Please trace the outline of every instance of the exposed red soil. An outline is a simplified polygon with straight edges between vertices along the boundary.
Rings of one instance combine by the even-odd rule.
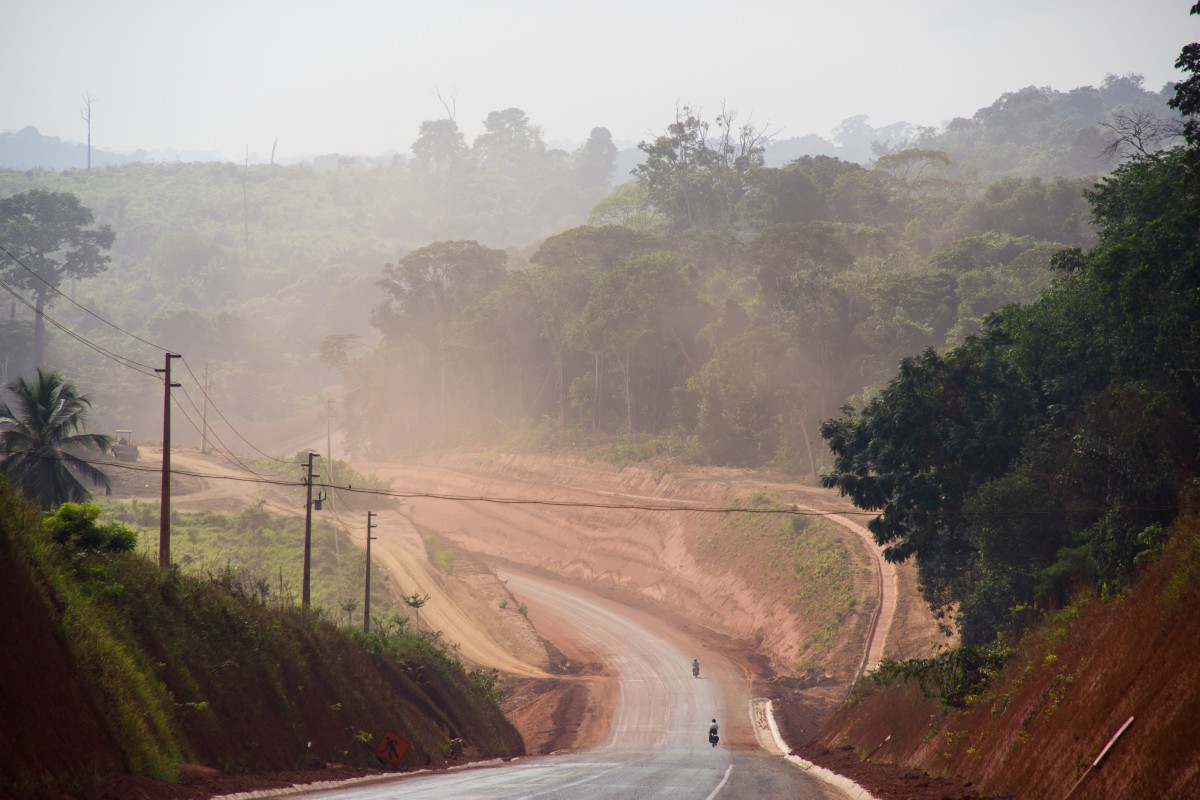
[[[683,617],[701,619],[735,639],[749,641],[785,672],[791,664],[796,645],[813,633],[813,620],[763,590],[765,574],[755,575],[697,562],[689,543],[712,529],[714,514],[588,507],[589,503],[637,504],[670,501],[727,507],[763,491],[775,502],[832,512],[853,512],[851,505],[831,492],[788,482],[781,477],[736,470],[637,465],[623,469],[576,459],[513,455],[491,458],[462,454],[419,465],[367,464],[362,469],[390,480],[396,490],[462,496],[513,497],[548,500],[562,505],[507,505],[413,497],[405,506],[415,521],[435,529],[481,557],[515,562],[599,589],[614,590],[637,602],[650,601]],[[857,671],[879,598],[877,561],[860,534],[838,528],[852,560],[857,605],[840,623],[838,643],[823,662],[825,670],[848,681]],[[918,596],[906,593],[881,649],[887,657],[928,651],[937,629]],[[897,584],[907,593],[915,583],[902,564]]]
[[[14,780],[31,787],[61,781],[71,782],[85,779],[91,775],[125,770],[125,758],[105,725],[62,641],[53,632],[58,628],[30,579],[10,538],[0,534],[0,653],[4,653],[2,678],[0,682],[0,752],[15,771],[11,774],[0,774],[0,793],[4,784]],[[28,702],[30,698],[54,698],[54,702]]]
[[[967,710],[944,713],[912,687],[882,691],[834,717],[810,752],[868,753],[872,762],[906,764],[938,774],[963,776],[981,790],[1021,798],[1064,797],[1128,717],[1135,721],[1071,798],[1200,798],[1200,744],[1195,735],[1200,713],[1200,685],[1191,666],[1200,656],[1200,620],[1194,612],[1200,593],[1200,527],[1193,521],[1179,527],[1167,556],[1149,569],[1131,594],[1107,603],[1093,598],[1073,620],[1047,623],[1027,639],[992,688]]]

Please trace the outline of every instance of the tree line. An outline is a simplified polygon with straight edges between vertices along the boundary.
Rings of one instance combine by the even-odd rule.
[[[1003,308],[957,346],[903,359],[898,373],[871,399],[821,426],[835,460],[823,482],[849,496],[861,508],[882,512],[869,526],[890,560],[916,559],[926,600],[972,644],[987,644],[1019,632],[1042,608],[1060,606],[1083,588],[1114,597],[1130,584],[1138,565],[1161,550],[1174,518],[1194,511],[1200,438],[1200,79],[1200,43],[1186,46],[1175,65],[1188,76],[1176,86],[1169,104],[1184,116],[1168,133],[1183,141],[1166,149],[1145,148],[1086,192],[1099,235],[1094,247],[1065,249],[1053,256],[1053,281],[1035,301]]]
[[[73,196],[95,221],[94,234],[112,233],[103,270],[60,276],[58,288],[126,330],[188,356],[197,367],[211,361],[210,391],[223,410],[243,419],[263,419],[299,412],[322,389],[326,376],[311,361],[327,334],[375,335],[366,312],[378,302],[379,266],[434,241],[473,241],[506,251],[508,271],[524,269],[544,238],[582,224],[618,224],[655,235],[689,233],[668,217],[673,202],[691,209],[693,227],[723,226],[742,245],[772,222],[850,221],[895,230],[912,220],[917,200],[927,206],[901,237],[919,258],[981,231],[995,230],[1063,244],[1086,243],[1088,219],[1077,190],[1084,182],[1045,176],[1106,171],[1110,161],[1081,159],[1073,166],[1055,159],[1060,139],[1079,133],[1079,154],[1098,138],[1098,122],[1133,106],[1158,111],[1159,95],[1142,90],[1135,75],[1064,93],[1023,90],[975,113],[979,135],[932,139],[933,132],[907,125],[871,128],[862,117],[844,121],[829,148],[800,149],[739,125],[724,109],[713,119],[689,108],[667,127],[665,150],[655,136],[631,157],[602,126],[571,151],[546,145],[538,125],[520,108],[490,111],[477,138],[467,140],[449,104],[444,118],[423,122],[410,146],[412,157],[356,158],[328,155],[303,164],[134,163],[89,170],[0,170],[0,196],[14,197],[36,190]],[[158,407],[139,376],[110,368],[85,346],[52,330],[36,342],[36,316],[17,303],[0,320],[0,384],[50,365],[86,388],[96,402],[96,419],[109,427],[153,429]],[[159,356],[49,293],[52,316],[108,349],[151,364]],[[944,219],[985,190],[992,198],[975,212],[1000,219]],[[38,283],[23,287],[20,268],[6,260],[2,271],[20,293],[34,294]],[[1056,132],[1051,145],[1021,134],[1032,123]],[[893,176],[909,182],[907,210],[894,200]],[[1021,170],[1036,162],[1044,185],[1029,185]],[[937,178],[949,193],[935,204],[929,194]],[[890,165],[891,177],[855,162]],[[784,159],[788,152],[830,153],[800,159]],[[934,154],[930,160],[912,156],[913,149]]]
[[[525,431],[551,444],[625,436],[694,460],[733,465],[771,465],[815,476],[824,460],[818,426],[848,399],[881,384],[904,355],[959,342],[1005,303],[1032,300],[1050,282],[1050,257],[1063,247],[1093,242],[1082,180],[1007,179],[982,186],[949,176],[955,164],[940,150],[908,150],[881,156],[871,168],[829,157],[803,157],[780,169],[763,166],[763,134],[723,113],[712,124],[686,106],[663,134],[641,145],[647,156],[630,183],[593,208],[593,223],[550,236],[522,258],[471,240],[436,241],[386,265],[377,284],[385,295],[369,316],[380,342],[368,349],[346,334],[327,338],[322,357],[346,375],[348,440],[361,452],[382,455],[484,441]]]

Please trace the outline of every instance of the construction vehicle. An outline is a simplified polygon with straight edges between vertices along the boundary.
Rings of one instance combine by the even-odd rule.
[[[113,446],[113,452],[117,459],[121,461],[137,461],[139,456],[139,450],[132,437],[132,431],[128,430],[117,430],[115,442]]]

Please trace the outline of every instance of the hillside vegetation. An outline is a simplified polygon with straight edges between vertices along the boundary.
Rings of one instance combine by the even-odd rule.
[[[165,569],[130,550],[133,535],[119,524],[80,536],[73,524],[45,529],[38,511],[0,487],[0,586],[6,612],[0,620],[0,638],[10,663],[1,686],[0,794],[44,795],[85,791],[109,774],[124,772],[175,781],[179,764],[194,763],[240,772],[321,767],[328,763],[378,767],[373,748],[388,729],[412,742],[401,768],[418,767],[445,758],[453,737],[461,737],[474,754],[508,757],[522,753],[521,739],[496,706],[493,675],[467,671],[432,638],[397,624],[367,636],[342,630],[322,614],[270,601],[248,590],[232,568],[193,575]]]
[[[225,571],[242,590],[268,603],[298,603],[301,594],[304,529],[303,519],[270,514],[258,503],[235,514],[212,512],[172,512],[172,559],[184,574],[199,575]],[[365,551],[355,543],[353,532],[320,518],[312,523],[311,558],[311,603],[341,623],[361,628],[365,581]],[[104,501],[102,505],[111,518],[139,530],[139,549],[149,559],[156,559],[160,516],[158,502],[124,502]],[[389,577],[372,564],[372,616],[388,619],[397,608],[388,586]]]

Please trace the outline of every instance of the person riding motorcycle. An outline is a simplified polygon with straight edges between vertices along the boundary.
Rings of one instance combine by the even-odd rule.
[[[692,672],[693,676],[698,678],[699,674],[700,667],[698,659],[694,658],[692,662]]]
[[[714,717],[710,723],[708,737],[710,744],[714,747],[716,747],[719,741],[718,728],[718,724]]]

